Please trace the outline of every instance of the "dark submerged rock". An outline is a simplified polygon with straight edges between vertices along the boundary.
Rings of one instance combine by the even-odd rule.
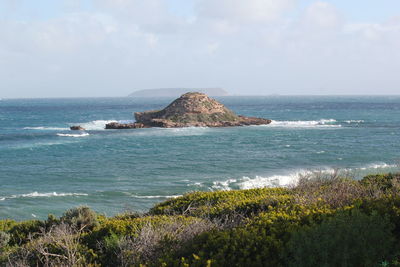
[[[106,124],[106,129],[127,129],[144,128],[149,128],[144,125],[145,124],[139,123],[124,123],[113,122]]]
[[[72,126],[71,125],[70,130],[79,131],[83,131],[86,129],[80,126]]]

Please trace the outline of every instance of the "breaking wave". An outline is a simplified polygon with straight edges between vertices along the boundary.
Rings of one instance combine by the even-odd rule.
[[[94,121],[79,123],[68,123],[68,127],[50,127],[46,126],[32,127],[25,127],[22,129],[29,130],[36,130],[57,131],[69,131],[70,129],[69,127],[73,125],[79,125],[86,129],[87,130],[103,130],[105,129],[105,125],[112,122],[127,123],[132,123],[135,121],[131,120],[94,120]]]
[[[76,123],[73,125],[79,125],[87,130],[105,130],[105,125],[112,122],[125,122],[127,121],[109,120],[96,120],[92,121],[83,123]]]
[[[394,164],[380,163],[372,163],[374,164],[370,164],[364,167],[357,168],[357,169],[362,170],[367,170],[390,168],[396,168],[399,166]]]
[[[69,128],[55,127],[45,127],[41,126],[39,127],[25,127],[22,129],[29,130],[38,130],[55,131],[59,131],[70,130]]]
[[[334,119],[321,119],[321,120],[301,121],[277,121],[273,120],[269,126],[276,127],[300,128],[324,128],[329,127],[338,128],[343,126],[339,124],[335,124],[338,122]]]
[[[366,122],[363,120],[347,120],[343,122],[346,122],[344,123],[350,124],[354,123],[358,124]]]
[[[183,196],[181,195],[168,195],[164,196],[160,195],[152,195],[142,196],[134,195],[131,197],[142,199],[155,199],[166,198],[164,199],[171,198],[175,198]]]
[[[64,137],[76,137],[74,138],[81,137],[85,137],[90,135],[89,133],[83,132],[85,133],[77,134],[69,134],[57,133],[57,136]]]
[[[27,198],[33,198],[48,197],[46,198],[53,197],[57,197],[76,196],[86,196],[89,194],[83,193],[59,193],[55,192],[47,193],[40,193],[35,191],[35,192],[24,194],[18,194],[4,197],[0,197],[0,201],[3,201],[7,199]]]
[[[275,175],[269,176],[256,176],[252,178],[245,176],[241,178],[237,179],[228,179],[224,181],[214,181],[211,187],[212,190],[224,190],[243,189],[247,189],[269,187],[285,187],[295,185],[298,181],[300,177],[305,176],[311,175],[316,173],[327,174],[333,174],[336,170],[332,168],[320,168],[322,169],[310,170],[302,170],[294,171],[290,173],[286,174]],[[393,164],[381,163],[373,163],[363,167],[351,168],[347,168],[339,169],[339,171],[343,171],[344,173],[355,174],[359,173],[366,174],[379,170],[380,171],[383,169],[394,169],[399,167]]]

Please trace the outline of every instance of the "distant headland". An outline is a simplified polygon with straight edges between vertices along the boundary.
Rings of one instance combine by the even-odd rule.
[[[153,89],[139,90],[134,92],[127,96],[130,97],[178,97],[187,92],[198,92],[206,94],[213,97],[224,96],[228,96],[229,94],[227,91],[221,88],[162,88],[158,89]]]
[[[122,123],[114,122],[106,124],[106,129],[120,129],[143,128],[157,127],[168,128],[193,127],[226,127],[235,126],[258,125],[263,125],[271,123],[271,120],[267,119],[237,115],[232,111],[217,101],[200,92],[190,92],[184,94],[170,104],[165,108],[161,110],[147,111],[134,113],[136,121],[135,123]]]

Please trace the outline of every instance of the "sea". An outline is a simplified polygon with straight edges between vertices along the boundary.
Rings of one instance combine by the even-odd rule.
[[[314,172],[331,173],[335,170],[347,171],[356,180],[368,174],[399,171],[400,153],[400,96],[233,96],[216,98],[238,114],[268,118],[273,120],[270,125],[222,128],[190,128],[168,129],[158,128],[123,130],[104,130],[105,124],[112,121],[130,122],[134,120],[133,112],[164,108],[173,98],[76,98],[54,99],[0,99],[0,219],[45,219],[49,213],[59,216],[69,208],[86,205],[107,216],[123,212],[145,212],[155,204],[190,192],[257,188],[295,185],[299,177]],[[71,125],[81,125],[87,131],[81,132],[68,130]]]

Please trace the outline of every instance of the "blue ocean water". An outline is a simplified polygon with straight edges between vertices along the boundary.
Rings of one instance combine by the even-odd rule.
[[[145,211],[157,202],[192,191],[248,188],[294,184],[299,174],[315,170],[329,171],[335,168],[347,169],[357,177],[370,173],[396,171],[400,157],[400,96],[317,97],[271,96],[267,97],[222,97],[217,99],[239,114],[273,119],[272,125],[225,128],[208,128],[103,130],[105,123],[109,121],[126,121],[133,120],[132,112],[163,108],[174,99],[164,98],[155,99],[115,98],[39,99],[4,99],[0,101],[0,217],[16,219],[45,218],[49,212],[60,216],[68,208],[80,205],[88,205],[97,211],[111,215],[127,210]],[[72,125],[81,125],[87,129],[86,133],[73,132],[68,129]]]

